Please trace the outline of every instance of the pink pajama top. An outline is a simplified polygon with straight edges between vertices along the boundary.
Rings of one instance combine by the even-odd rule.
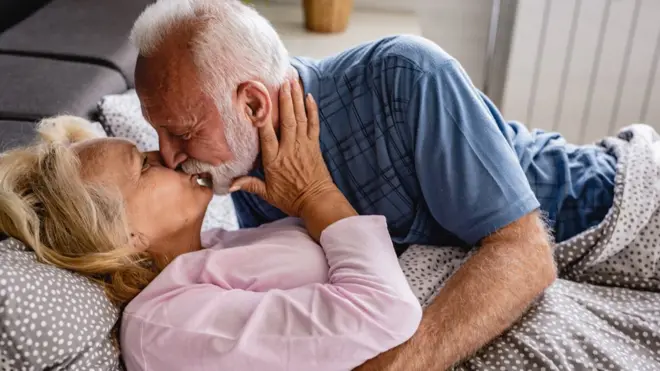
[[[256,228],[233,231],[213,230],[202,235],[205,249],[178,257],[142,292],[125,309],[121,329],[121,340],[123,356],[129,371],[147,370],[152,371],[252,370],[337,371],[351,370],[371,358],[408,340],[415,332],[421,319],[422,311],[401,270],[388,233],[384,216],[356,216],[336,222],[323,232],[319,244],[311,239],[299,219],[288,218]]]

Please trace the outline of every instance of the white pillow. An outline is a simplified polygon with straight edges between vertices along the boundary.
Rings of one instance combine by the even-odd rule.
[[[156,151],[159,147],[157,133],[147,122],[142,115],[139,100],[135,90],[130,90],[125,93],[105,96],[98,105],[99,121],[109,136],[125,138],[134,141],[141,151]],[[203,222],[202,232],[213,228],[222,228],[228,230],[238,229],[238,223],[231,196],[215,196],[211,201]]]

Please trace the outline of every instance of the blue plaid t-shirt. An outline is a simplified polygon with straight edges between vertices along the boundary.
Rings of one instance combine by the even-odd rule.
[[[320,141],[324,159],[336,184],[360,214],[385,215],[393,241],[402,244],[416,243],[444,245],[474,244],[486,236],[540,207],[547,213],[553,227],[572,191],[576,202],[567,216],[578,229],[599,218],[594,211],[576,216],[582,209],[584,184],[575,184],[573,172],[594,165],[583,159],[581,147],[572,149],[585,165],[578,167],[559,135],[529,131],[521,124],[505,122],[493,104],[475,88],[457,61],[436,45],[422,38],[411,36],[396,36],[362,45],[322,60],[294,58],[291,63],[298,71],[306,92],[311,93],[318,103],[321,126]],[[283,213],[254,195],[244,192],[232,194],[241,227],[253,227],[285,217]],[[594,208],[607,210],[611,204],[611,189],[607,190],[607,183],[613,181],[614,159],[594,145],[586,159],[605,163],[601,190],[589,199]],[[252,174],[263,178],[263,171],[258,167]]]

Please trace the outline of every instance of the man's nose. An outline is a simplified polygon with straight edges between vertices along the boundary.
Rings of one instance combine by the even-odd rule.
[[[160,135],[159,140],[160,152],[166,166],[172,169],[176,169],[180,165],[189,157],[183,152],[183,145],[179,139],[171,136],[167,137],[164,135]]]

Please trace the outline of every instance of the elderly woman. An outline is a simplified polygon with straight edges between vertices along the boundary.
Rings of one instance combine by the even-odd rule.
[[[359,216],[332,182],[320,154],[317,108],[310,96],[305,102],[298,90],[282,89],[280,96],[280,138],[270,124],[259,128],[266,179],[264,184],[248,178],[251,189],[292,217],[260,228],[232,231],[214,230],[201,235],[201,223],[213,193],[199,178],[168,169],[157,153],[140,153],[131,142],[112,138],[89,139],[82,119],[63,117],[43,121],[40,130],[42,141],[31,147],[14,150],[0,156],[0,230],[28,244],[42,261],[86,276],[104,286],[108,297],[124,309],[120,342],[128,370],[348,370],[412,337],[421,319],[421,309],[399,267],[383,216]]]

